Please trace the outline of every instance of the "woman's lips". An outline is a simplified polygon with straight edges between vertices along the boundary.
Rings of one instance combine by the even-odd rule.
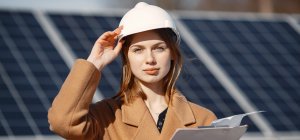
[[[152,69],[147,69],[143,70],[146,74],[153,75],[157,75],[159,71],[159,69],[155,68],[150,68]]]

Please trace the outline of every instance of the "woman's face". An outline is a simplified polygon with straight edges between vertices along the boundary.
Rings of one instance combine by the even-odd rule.
[[[133,39],[130,46],[129,47],[128,54],[128,58],[131,70],[134,76],[140,80],[141,82],[150,83],[154,83],[161,82],[163,78],[167,75],[170,69],[171,63],[171,55],[170,50],[166,44],[161,38],[158,34],[153,31],[145,31],[147,32],[138,33],[133,36]]]

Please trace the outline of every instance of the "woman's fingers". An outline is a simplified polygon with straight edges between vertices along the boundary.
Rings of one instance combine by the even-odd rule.
[[[113,31],[108,31],[103,34],[100,38],[103,39],[113,38],[121,33],[121,31],[123,28],[123,26],[121,26],[117,28]]]
[[[100,39],[105,40],[112,40],[113,39],[120,34],[122,29],[123,29],[123,26],[121,26],[117,28],[113,31],[108,31],[102,34],[98,39],[98,40],[102,40]]]
[[[105,40],[106,40],[110,38],[116,36],[113,34],[117,34],[111,31],[108,31],[104,33],[100,36],[100,39]]]
[[[99,42],[100,46],[107,47],[108,46],[112,46],[111,42],[104,40],[100,40]]]
[[[118,36],[121,32],[121,31],[123,28],[123,26],[121,26],[117,28],[113,31],[108,31],[104,33],[98,38],[96,42],[98,42],[96,43],[103,47],[107,47],[112,46],[114,45],[116,40],[117,40]]]
[[[114,52],[117,54],[121,51],[124,41],[125,40],[121,40],[116,44],[118,45],[114,48]]]
[[[123,28],[123,26],[120,26],[113,31],[113,32],[117,34],[118,36],[120,34]]]

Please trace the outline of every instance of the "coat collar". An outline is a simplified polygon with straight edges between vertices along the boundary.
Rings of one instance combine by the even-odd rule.
[[[144,115],[148,112],[148,110],[142,98],[136,98],[133,103],[126,105],[122,105],[122,121],[127,124],[135,126],[139,126],[142,120]]]
[[[167,112],[164,125],[160,136],[160,140],[165,140],[170,139],[178,127],[179,128],[183,128],[191,124],[197,123],[196,122],[196,120],[192,110],[186,98],[179,93],[177,93],[173,95],[173,104],[169,106],[168,112]]]
[[[181,128],[194,123],[196,122],[195,117],[189,104],[187,100],[184,96],[179,93],[175,93],[172,98],[173,98],[173,104],[169,106],[168,111],[166,115],[165,122],[161,134],[159,133],[155,123],[149,111],[142,98],[137,98],[133,103],[126,105],[122,105],[122,121],[127,124],[130,125],[138,127],[137,133],[135,137],[136,139],[139,138],[146,138],[148,137],[152,139],[170,139],[174,132],[177,128]],[[139,132],[144,132],[142,133]]]
[[[183,125],[186,125],[184,126],[191,124],[196,123],[196,120],[193,112],[188,101],[187,100],[181,93],[175,93],[173,96],[173,105],[171,105],[171,107],[174,112]]]
[[[122,108],[122,121],[126,124],[138,127],[133,137],[132,136],[132,140],[141,140],[139,139],[148,140],[154,140],[152,139],[158,140],[160,136],[159,132],[156,126],[155,122],[147,108],[142,98],[138,98],[132,103],[127,105],[123,105]]]

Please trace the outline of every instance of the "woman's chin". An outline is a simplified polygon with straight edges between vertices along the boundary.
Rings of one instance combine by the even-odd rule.
[[[141,79],[139,79],[142,83],[153,84],[161,83],[159,82],[163,79],[161,78],[159,78],[154,76],[152,77],[146,77],[148,78],[145,77]]]

